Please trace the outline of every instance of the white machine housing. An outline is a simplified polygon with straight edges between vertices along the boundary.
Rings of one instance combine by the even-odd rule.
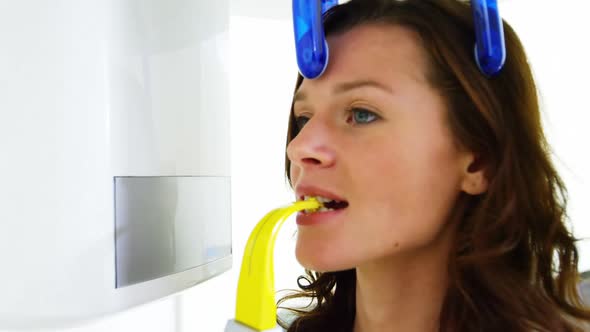
[[[229,0],[55,0],[0,1],[0,175],[0,329],[66,327],[174,294],[231,268],[230,164],[228,56]]]

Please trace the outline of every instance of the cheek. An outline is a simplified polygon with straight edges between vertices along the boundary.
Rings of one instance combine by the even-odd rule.
[[[448,196],[459,190],[459,172],[457,155],[449,141],[442,135],[434,135],[404,139],[400,139],[395,142],[388,142],[389,149],[388,153],[382,155],[381,160],[376,159],[372,161],[376,169],[368,171],[369,181],[381,192],[381,199],[392,199],[402,202],[408,207],[418,211],[431,204],[438,201],[445,201]]]
[[[443,116],[433,111],[431,112],[422,112],[404,121],[400,121],[401,125],[395,128],[394,134],[384,135],[380,138],[379,153],[373,153],[370,163],[374,165],[373,177],[381,176],[381,180],[407,185],[406,191],[413,189],[420,190],[442,183],[451,183],[455,181],[455,177],[459,174],[459,154],[455,147],[450,133],[444,124]]]
[[[403,238],[403,242],[414,240],[423,243],[428,242],[445,224],[456,198],[460,191],[460,175],[458,171],[456,155],[452,146],[443,135],[418,138],[410,136],[406,139],[401,138],[386,142],[381,146],[383,153],[365,154],[366,163],[358,164],[355,173],[361,175],[354,178],[355,193],[361,206],[359,220],[375,220],[373,235],[388,234],[398,239]]]

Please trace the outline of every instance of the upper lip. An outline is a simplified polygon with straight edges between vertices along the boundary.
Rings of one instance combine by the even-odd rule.
[[[332,200],[339,201],[346,201],[345,199],[335,194],[329,190],[321,188],[316,186],[308,185],[298,185],[295,191],[298,198],[302,200],[305,196],[319,196],[327,198]]]

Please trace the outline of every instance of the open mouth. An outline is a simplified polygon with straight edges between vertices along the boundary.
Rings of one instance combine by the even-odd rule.
[[[322,202],[322,207],[314,211],[315,210],[305,210],[304,212],[306,213],[323,212],[339,210],[343,209],[348,207],[349,203],[346,201],[340,201],[320,196],[304,196],[303,199],[306,200],[312,197],[316,198],[321,204]]]

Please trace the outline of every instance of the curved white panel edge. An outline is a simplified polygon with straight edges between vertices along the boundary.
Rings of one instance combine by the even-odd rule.
[[[103,294],[102,302],[93,306],[91,311],[82,311],[75,315],[69,314],[57,315],[47,315],[31,313],[23,314],[14,313],[7,316],[0,314],[0,329],[11,329],[26,330],[44,328],[65,328],[77,326],[116,313],[130,309],[136,306],[176,294],[199,283],[203,282],[230,269],[232,265],[232,255],[213,262],[179,273],[163,278],[122,288],[110,290]],[[85,305],[81,302],[80,307]]]

